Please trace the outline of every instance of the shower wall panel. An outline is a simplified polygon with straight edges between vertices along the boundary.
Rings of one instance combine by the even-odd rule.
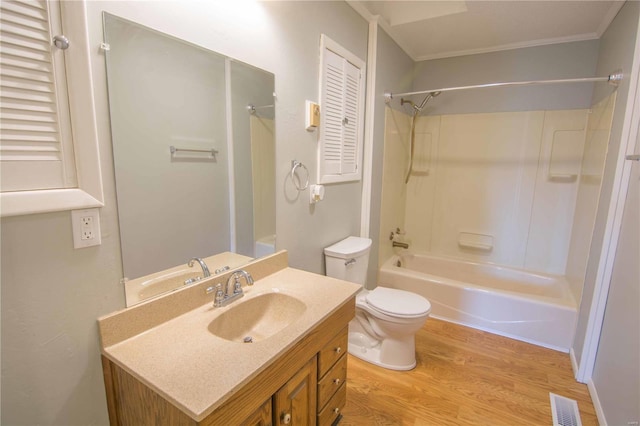
[[[275,123],[273,119],[251,115],[250,120],[251,160],[253,199],[253,211],[257,213],[253,215],[253,242],[276,234],[276,214],[275,201],[276,197],[275,176]]]
[[[471,260],[490,262],[563,275],[567,257],[583,146],[587,110],[537,111],[478,114],[461,114],[420,117],[417,122],[414,172],[406,189],[406,207],[404,222],[413,249]],[[396,181],[403,183],[402,177],[387,175],[388,163],[399,160],[395,167],[406,170],[408,158],[387,159],[385,143],[385,185],[401,190]],[[383,191],[383,205],[388,206],[388,200]],[[408,134],[401,145],[408,148]]]
[[[442,117],[438,159],[439,167],[437,175],[432,230],[432,251],[442,254],[475,259],[503,264],[521,266],[526,250],[526,240],[535,186],[535,177],[540,147],[540,139],[544,116],[544,112],[520,112],[516,113],[449,115]],[[485,240],[483,248],[476,248],[477,244],[461,242],[460,238],[469,234],[478,235],[480,240]]]
[[[527,249],[524,261],[524,268],[531,270],[559,274],[565,274],[575,206],[581,159],[583,155],[587,114],[585,110],[566,110],[562,111],[546,111],[541,142],[541,154],[539,158],[533,207],[527,242]]]
[[[410,117],[402,112],[386,107],[385,112],[385,131],[383,165],[382,198],[380,226],[380,242],[379,261],[380,265],[393,254],[388,236],[391,231],[397,228],[405,229],[406,186],[404,181],[407,170],[407,164],[409,153],[409,143]]]
[[[567,259],[566,275],[572,292],[576,300],[581,299],[589,253],[589,248],[591,243],[605,162],[605,158],[609,141],[616,97],[616,91],[593,106],[588,117],[586,137],[579,181],[577,191],[577,197],[572,225],[573,225]]]
[[[414,154],[414,171],[407,187],[405,226],[411,229],[410,237],[413,247],[418,247],[426,251],[431,251],[431,231],[434,209],[426,207],[432,205],[436,182],[435,178],[438,168],[438,149],[440,137],[440,130],[441,116],[424,116],[417,119]]]

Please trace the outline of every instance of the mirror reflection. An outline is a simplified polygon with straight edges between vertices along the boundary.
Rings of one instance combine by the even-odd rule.
[[[207,274],[198,262],[187,265],[191,258],[203,258],[211,274],[221,269],[237,267],[257,257],[272,253],[275,247],[275,142],[274,75],[257,68],[109,14],[104,13],[108,89],[123,267],[127,289],[127,305],[180,287]]]

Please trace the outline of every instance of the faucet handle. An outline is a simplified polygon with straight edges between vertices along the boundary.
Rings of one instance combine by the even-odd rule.
[[[223,305],[222,304],[225,296],[224,292],[222,288],[222,284],[218,283],[215,287],[214,306],[218,307]]]

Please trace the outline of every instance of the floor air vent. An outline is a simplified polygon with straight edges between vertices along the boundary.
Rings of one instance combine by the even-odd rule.
[[[564,397],[551,393],[550,392],[550,397],[553,420],[553,426],[582,426],[577,403],[575,400]]]

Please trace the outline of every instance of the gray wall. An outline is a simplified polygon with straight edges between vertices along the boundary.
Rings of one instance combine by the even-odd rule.
[[[385,126],[385,108],[384,95],[385,91],[410,91],[412,82],[414,62],[389,36],[379,25],[378,27],[375,99],[373,147],[371,208],[370,219],[370,238],[373,240],[368,271],[367,282],[367,287],[373,287],[377,282],[379,242],[391,244],[386,234],[380,235],[383,161]],[[395,102],[390,105],[395,108],[400,108],[399,102]]]
[[[623,220],[603,325],[593,376],[593,380],[607,423],[611,425],[623,425],[640,420],[640,312],[637,305],[640,300],[640,269],[637,262],[640,257],[640,198],[640,164],[635,164],[626,201]]]
[[[622,258],[623,252],[619,252],[616,257],[615,270],[610,287],[593,376],[593,382],[608,424],[626,424],[631,421],[638,421],[638,357],[640,342],[638,318],[638,282],[631,277],[637,277],[637,258],[630,261]],[[629,78],[619,84],[611,135],[604,173],[593,238],[591,244],[584,289],[573,349],[577,360],[581,361],[589,312],[593,297],[599,259],[602,248],[607,216],[621,139],[625,110],[629,94]],[[620,68],[628,73],[632,65],[640,13],[640,2],[626,2],[602,38],[599,57],[598,72],[607,72]],[[624,221],[637,220],[637,206],[627,206]],[[620,244],[624,244],[627,237],[635,238],[636,248],[638,235],[621,235]],[[635,216],[629,219],[628,215],[633,213],[635,207]],[[596,100],[603,95],[595,93]],[[635,201],[631,197],[626,203]]]
[[[617,166],[617,158],[622,132],[622,128],[629,89],[629,83],[628,78],[622,81],[618,88],[610,138],[605,165],[593,234],[590,249],[582,298],[573,346],[573,350],[576,360],[580,363],[594,290],[606,223],[614,177]],[[632,65],[640,5],[638,2],[627,2],[620,11],[601,39],[600,49],[601,53],[597,71],[606,73],[617,69],[630,70]],[[601,91],[595,91],[596,101],[602,96]]]
[[[324,201],[311,208],[308,202],[308,192],[297,194],[288,178],[291,160],[296,159],[308,166],[313,183],[316,175],[316,135],[304,129],[304,100],[318,100],[319,42],[321,31],[366,61],[368,24],[344,2],[269,2],[262,3],[228,2],[96,2],[87,2],[92,66],[106,207],[101,209],[102,246],[73,250],[70,212],[2,218],[2,323],[2,424],[63,424],[68,425],[109,424],[102,378],[96,317],[125,307],[124,287],[118,282],[122,275],[109,125],[104,58],[98,49],[102,36],[102,10],[110,12],[257,66],[275,74],[277,99],[276,158],[278,248],[289,249],[290,266],[323,273],[323,248],[348,235],[356,235],[359,230],[361,182],[327,186]]]
[[[277,249],[289,249],[289,262],[291,266],[318,273],[324,273],[324,248],[350,235],[359,235],[362,182],[352,182],[325,186],[325,196],[322,202],[310,206],[308,190],[298,193],[289,177],[292,159],[305,163],[309,171],[311,184],[317,181],[317,132],[310,133],[305,130],[304,112],[305,100],[319,100],[318,88],[319,68],[319,40],[321,32],[366,62],[368,25],[346,2],[315,2],[265,2],[274,27],[276,45],[267,47],[274,56],[277,94],[276,122],[276,213]]]
[[[56,424],[61,425],[108,424],[100,358],[97,317],[125,306],[124,288],[119,282],[122,275],[114,189],[112,183],[106,186],[105,207],[101,209],[101,245],[78,250],[73,249],[70,213],[66,212],[2,218],[1,253],[2,268],[1,272],[2,298],[1,314],[2,384],[2,424],[13,425]],[[109,147],[101,146],[103,179],[113,182]]]
[[[414,91],[463,86],[498,82],[594,77],[598,58],[598,40],[584,41],[509,50],[496,52],[416,62],[416,76],[413,86]],[[593,87],[592,83],[571,84],[480,89],[444,93],[428,102],[425,114],[438,114],[485,113],[511,111],[574,109],[590,108]],[[421,101],[425,95],[417,95],[410,98],[417,102]]]

